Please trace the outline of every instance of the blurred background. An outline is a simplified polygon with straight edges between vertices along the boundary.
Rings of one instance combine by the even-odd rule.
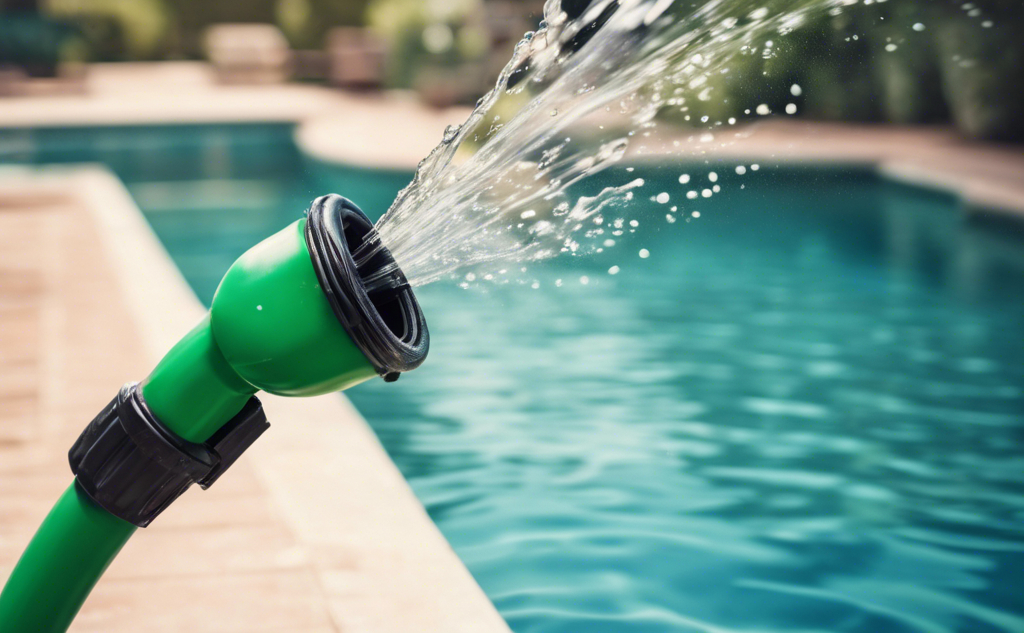
[[[258,0],[242,3],[202,0],[3,0],[0,7],[0,95],[79,89],[85,63],[97,62],[209,59],[224,83],[302,81],[359,89],[411,89],[430,105],[471,104],[491,86],[523,32],[537,27],[543,9],[541,0]],[[978,0],[974,2],[867,2],[850,6],[838,16],[821,14],[767,60],[752,55],[750,72],[737,72],[719,90],[732,98],[716,99],[708,114],[717,119],[736,115],[753,98],[779,109],[794,99],[779,86],[802,85],[799,115],[817,119],[908,124],[950,122],[970,138],[1018,141],[1024,137],[1022,92],[1004,89],[1024,80],[1021,3],[1014,0]]]

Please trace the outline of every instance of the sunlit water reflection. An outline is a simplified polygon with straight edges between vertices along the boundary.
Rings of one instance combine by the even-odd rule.
[[[397,390],[374,387],[352,395],[466,564],[517,632],[562,631],[1022,631],[1024,567],[1024,351],[1020,276],[1000,256],[1021,261],[1021,247],[962,224],[950,201],[857,177],[764,171],[730,179],[735,193],[701,205],[701,217],[681,229],[659,222],[643,225],[605,259],[562,261],[531,269],[543,286],[508,285],[467,291],[445,286],[420,288],[436,343],[426,369],[403,378]],[[654,192],[681,190],[671,170],[639,169]],[[984,289],[996,278],[996,297]]]

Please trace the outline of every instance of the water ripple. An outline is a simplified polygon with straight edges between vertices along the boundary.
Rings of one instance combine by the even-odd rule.
[[[418,290],[431,323],[434,346],[429,366],[393,384],[354,390],[352,396],[462,559],[517,633],[638,632],[655,631],[884,633],[1024,630],[1024,397],[1024,305],[964,305],[928,280],[898,274],[888,267],[879,209],[925,206],[928,227],[948,211],[910,196],[892,202],[872,185],[822,185],[800,179],[798,187],[762,182],[762,205],[703,207],[701,224],[684,235],[649,232],[641,239],[653,256],[632,267],[618,261],[565,260],[538,274],[544,288],[586,272],[592,283],[546,292],[510,285],[482,292],[439,286]],[[809,191],[828,215],[804,212]],[[600,276],[614,262],[623,268],[611,281]]]

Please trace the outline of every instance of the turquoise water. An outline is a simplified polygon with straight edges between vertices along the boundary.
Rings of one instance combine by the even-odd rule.
[[[886,183],[856,170],[784,169],[767,165],[742,177],[716,163],[724,192],[700,204],[701,219],[668,225],[662,207],[614,249],[593,258],[563,258],[532,267],[526,279],[541,281],[541,290],[515,284],[463,290],[444,282],[418,290],[433,333],[432,353],[424,367],[391,385],[375,382],[349,392],[448,539],[516,633],[689,631],[1024,632],[1024,254],[1024,236],[1013,226],[967,219],[950,197]],[[301,158],[285,125],[201,128],[0,133],[3,162],[104,161],[118,171],[200,297],[208,302],[223,269],[250,244],[295,219],[315,195],[337,190],[377,215],[409,176],[329,167]],[[702,169],[640,165],[648,194],[681,192],[680,170],[700,181]]]

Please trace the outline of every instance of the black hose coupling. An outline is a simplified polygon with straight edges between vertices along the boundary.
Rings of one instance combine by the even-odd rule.
[[[145,527],[195,482],[206,490],[269,426],[260,401],[253,396],[238,414],[224,425],[205,443],[190,442],[175,434],[154,416],[147,406],[138,383],[128,383],[85,429],[69,451],[69,461],[79,487],[96,503],[112,514],[139,527]]]

